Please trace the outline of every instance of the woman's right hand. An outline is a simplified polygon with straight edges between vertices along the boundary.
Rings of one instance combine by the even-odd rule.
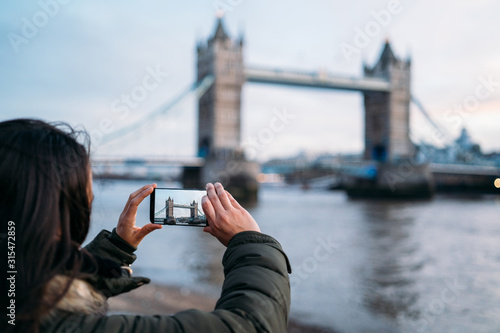
[[[234,199],[230,193],[224,190],[223,186],[219,183],[212,184],[210,183],[206,184],[207,195],[202,198],[202,206],[209,224],[202,230],[209,233],[218,239],[226,247],[233,236],[240,232],[247,231],[255,231],[260,232],[259,226],[250,214]]]
[[[163,228],[161,225],[149,223],[142,227],[136,226],[136,217],[139,204],[148,196],[150,195],[157,186],[155,183],[150,185],[146,185],[132,193],[129,197],[124,209],[120,216],[116,230],[117,235],[121,237],[126,242],[134,247],[138,246],[145,236],[155,230]]]

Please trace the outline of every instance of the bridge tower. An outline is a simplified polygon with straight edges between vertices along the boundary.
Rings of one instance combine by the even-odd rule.
[[[171,197],[168,197],[167,201],[166,199],[166,214],[167,224],[175,224],[174,209],[174,201]]]
[[[387,40],[378,62],[372,69],[365,66],[364,73],[366,77],[382,78],[388,80],[391,86],[391,92],[364,92],[365,118],[365,143],[364,158],[368,160],[374,160],[382,162],[392,163],[413,158],[415,154],[415,148],[409,137],[410,130],[409,126],[411,65],[411,61],[398,59],[394,54]]]
[[[194,200],[193,199],[190,210],[191,218],[195,219],[198,218],[198,203]]]
[[[206,44],[200,42],[197,47],[197,81],[201,80],[208,75],[214,76],[214,83],[203,96],[199,97],[198,108],[198,156],[203,158],[231,156],[239,149],[241,137],[241,92],[244,81],[243,46],[243,39],[232,40],[225,31],[221,17],[219,17],[214,35],[210,38]]]
[[[199,42],[197,48],[197,81],[201,80],[208,75],[214,76],[214,83],[198,100],[198,156],[205,158],[205,164],[199,172],[199,186],[204,186],[205,183],[219,181],[238,199],[244,201],[252,201],[256,200],[258,189],[257,175],[261,167],[255,162],[247,161],[241,148],[241,97],[242,87],[245,81],[245,73],[243,59],[243,38],[231,39],[225,31],[222,19],[218,18],[214,35],[209,38],[207,43]]]
[[[167,206],[166,213],[166,217],[173,217],[174,215],[173,211],[174,207],[174,203],[173,198],[172,200],[170,196],[166,201],[166,208]]]
[[[389,92],[364,91],[365,121],[365,142],[364,159],[378,162],[376,175],[374,179],[355,179],[345,184],[348,195],[355,197],[422,197],[426,198],[432,196],[434,190],[432,176],[426,164],[417,165],[414,160],[416,149],[410,139],[409,115],[411,96],[410,92],[411,70],[411,61],[398,59],[394,54],[389,43],[386,42],[379,60],[373,68],[364,68],[365,77],[381,78],[389,82],[390,86]]]

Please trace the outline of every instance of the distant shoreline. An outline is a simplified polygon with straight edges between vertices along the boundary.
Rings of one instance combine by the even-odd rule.
[[[128,293],[113,297],[109,299],[109,312],[114,313],[139,314],[145,315],[162,314],[168,315],[176,313],[187,309],[194,308],[205,311],[212,311],[217,300],[211,296],[183,288],[156,284],[148,284]],[[301,323],[297,318],[291,318],[289,324],[288,333],[335,333],[334,330]]]

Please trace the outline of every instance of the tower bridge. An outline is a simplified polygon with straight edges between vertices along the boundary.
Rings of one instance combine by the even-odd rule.
[[[351,78],[338,76],[325,72],[307,72],[290,70],[270,69],[246,66],[243,57],[244,43],[243,38],[231,39],[225,29],[221,18],[218,18],[215,34],[206,41],[197,44],[197,80],[201,81],[208,76],[213,77],[214,81],[211,87],[201,94],[198,101],[198,156],[206,158],[206,164],[201,173],[201,183],[216,180],[222,175],[226,176],[226,183],[236,185],[247,190],[251,193],[257,190],[255,169],[243,156],[235,162],[235,156],[239,154],[241,139],[241,102],[242,88],[245,82],[249,82],[353,91],[360,91],[364,96],[365,117],[364,126],[364,159],[388,164],[414,158],[416,150],[409,136],[409,126],[411,63],[409,59],[399,59],[393,52],[389,43],[386,43],[378,61],[373,67],[365,67],[363,78]],[[233,163],[232,171],[228,173],[228,163]]]
[[[214,84],[199,97],[198,106],[198,151],[200,157],[207,157],[235,152],[240,148],[241,136],[241,96],[244,83],[249,82],[341,90],[358,91],[364,94],[365,118],[365,144],[364,155],[365,159],[383,162],[393,162],[403,159],[414,158],[415,148],[409,138],[409,126],[411,63],[409,59],[400,59],[395,56],[389,43],[386,43],[376,66],[364,68],[364,76],[359,78],[338,76],[324,71],[312,72],[263,68],[246,66],[243,59],[244,42],[242,38],[234,40],[230,38],[225,29],[220,17],[214,34],[206,43],[200,42],[197,47],[197,80],[201,82],[207,75],[214,78]]]
[[[411,59],[400,59],[394,53],[389,42],[385,43],[379,59],[372,67],[364,66],[363,77],[345,77],[322,71],[313,72],[250,66],[245,65],[243,56],[244,46],[243,38],[232,39],[225,30],[222,19],[218,19],[215,32],[206,42],[199,42],[197,46],[197,71],[195,83],[169,103],[152,113],[146,118],[155,120],[158,115],[164,114],[191,93],[196,91],[198,100],[198,123],[197,158],[189,161],[175,161],[184,165],[184,187],[198,187],[207,182],[220,181],[238,198],[251,200],[255,199],[258,189],[256,176],[259,171],[259,164],[247,161],[241,149],[241,105],[242,87],[246,82],[254,83],[304,87],[345,91],[358,91],[364,95],[364,147],[363,158],[380,166],[379,174],[387,176],[398,172],[398,164],[415,158],[416,148],[410,139],[410,104],[412,100],[433,127],[445,133],[432,119],[415,97],[411,95]],[[404,193],[418,192],[427,195],[431,190],[431,170],[425,166],[415,166],[411,177],[406,177],[402,184]],[[360,187],[356,193],[375,192],[380,188],[389,191],[381,176],[376,179],[361,180],[361,184],[355,182],[354,185]],[[117,134],[125,134],[134,129],[127,128]],[[391,189],[392,194],[397,194],[399,189]],[[104,164],[117,161],[100,161]]]
[[[195,224],[200,222],[201,220],[199,215],[200,211],[198,206],[198,202],[194,201],[189,204],[178,204],[174,203],[174,199],[169,196],[165,203],[165,207],[159,211],[155,213],[155,218],[163,218],[167,224],[172,224],[172,225],[176,224],[176,219],[174,215],[174,208],[190,209],[190,217],[188,222]]]

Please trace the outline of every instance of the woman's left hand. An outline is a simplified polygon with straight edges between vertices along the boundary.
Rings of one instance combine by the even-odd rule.
[[[136,227],[136,222],[137,210],[139,205],[146,197],[150,195],[157,186],[157,184],[149,184],[151,185],[146,185],[134,192],[130,195],[123,211],[120,216],[116,230],[116,233],[124,240],[132,246],[137,247],[146,235],[157,229],[161,229],[162,225],[150,223],[142,227]]]

